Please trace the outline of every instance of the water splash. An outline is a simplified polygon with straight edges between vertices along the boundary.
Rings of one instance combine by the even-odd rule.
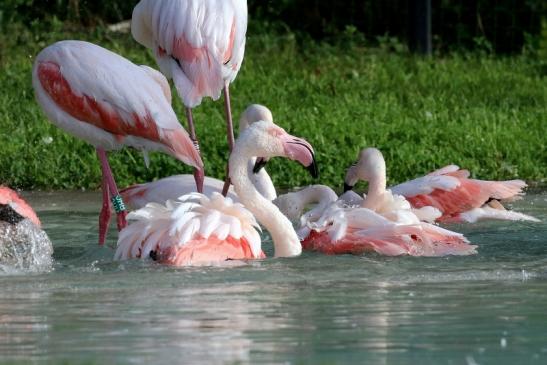
[[[53,262],[52,258],[53,246],[46,233],[27,219],[16,224],[12,224],[5,222],[0,222],[0,274],[17,274],[29,272],[42,272],[51,270]]]

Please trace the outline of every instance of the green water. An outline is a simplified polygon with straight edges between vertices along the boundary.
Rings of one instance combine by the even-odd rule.
[[[232,268],[166,268],[151,262],[112,262],[113,249],[96,247],[96,226],[100,195],[79,193],[63,195],[53,194],[33,194],[28,197],[37,210],[54,245],[55,268],[52,272],[44,274],[3,274],[0,278],[0,363],[79,363],[154,364],[158,363],[219,364],[304,364],[368,363],[378,364],[547,364],[547,193],[535,194],[515,204],[516,209],[543,219],[540,224],[496,222],[450,226],[465,233],[472,242],[479,245],[479,254],[471,257],[428,258],[364,256],[345,256],[329,257],[309,253],[295,259],[270,259]],[[114,246],[116,232],[111,230],[109,245]],[[268,255],[273,251],[268,241],[265,246]]]

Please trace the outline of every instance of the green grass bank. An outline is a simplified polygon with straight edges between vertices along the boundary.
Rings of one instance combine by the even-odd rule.
[[[340,188],[346,167],[353,162],[361,148],[374,145],[384,153],[388,167],[389,183],[400,182],[453,162],[469,169],[474,177],[484,179],[510,179],[519,177],[531,182],[545,182],[547,174],[547,75],[545,64],[528,56],[498,57],[483,53],[455,54],[423,58],[381,47],[367,48],[352,44],[328,45],[296,41],[293,35],[270,36],[249,34],[246,58],[232,89],[234,118],[238,119],[241,111],[250,103],[260,103],[270,107],[277,123],[293,134],[306,138],[315,148],[322,178],[315,182],[296,163],[280,159],[270,162],[268,169],[276,185],[285,188],[319,182]],[[48,122],[35,101],[31,81],[31,69],[34,57],[45,46],[61,39],[81,39],[102,45],[138,63],[156,66],[149,52],[132,40],[131,35],[109,32],[103,28],[69,31],[60,25],[48,32],[16,27],[0,37],[0,183],[23,189],[96,189],[100,187],[100,168],[92,147],[58,129]],[[227,156],[227,146],[224,130],[222,102],[207,100],[195,110],[196,127],[208,176],[222,177]],[[124,186],[180,173],[190,173],[191,169],[168,156],[152,153],[150,168],[146,168],[140,154],[128,148],[111,154],[110,161],[119,185]],[[186,123],[180,100],[174,96],[174,107],[182,122]]]

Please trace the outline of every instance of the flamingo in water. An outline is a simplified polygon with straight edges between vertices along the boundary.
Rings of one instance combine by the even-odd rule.
[[[25,202],[16,192],[5,186],[0,186],[0,269],[8,268],[23,269],[31,269],[35,271],[40,271],[49,269],[52,264],[52,260],[53,246],[47,235],[41,228],[41,223],[38,217],[30,205]]]
[[[369,192],[364,198],[356,199],[353,195],[333,202],[332,194],[325,192],[325,186],[311,194],[306,194],[308,201],[322,195],[325,202],[332,201],[327,207],[317,206],[321,209],[314,214],[303,215],[298,232],[304,249],[322,252],[328,254],[359,254],[371,251],[390,256],[404,255],[423,256],[466,255],[476,253],[475,246],[471,245],[464,236],[423,221],[424,220],[433,220],[442,214],[434,207],[424,207],[418,210],[411,207],[404,197],[392,194],[386,187],[386,174],[385,163],[381,154],[377,149],[368,148],[361,155],[361,162],[373,178],[369,178]],[[295,204],[294,196],[290,204]]]
[[[126,59],[97,45],[80,41],[64,41],[53,44],[41,51],[36,58],[33,69],[33,84],[38,102],[52,123],[73,135],[86,141],[94,146],[101,163],[103,203],[99,221],[99,245],[104,243],[111,214],[109,200],[110,195],[117,214],[118,231],[126,225],[126,212],[111,171],[105,151],[119,149],[124,146],[131,146],[142,151],[157,150],[167,153],[187,164],[202,170],[203,164],[200,156],[184,128],[180,125],[171,106],[171,96],[168,82],[162,74],[148,66],[137,66]]]
[[[418,209],[428,206],[435,207],[442,213],[436,220],[440,222],[468,222],[473,223],[482,219],[520,220],[531,221],[539,221],[535,218],[521,213],[506,210],[498,200],[512,201],[519,198],[524,194],[523,190],[527,185],[523,180],[497,181],[484,181],[469,178],[469,171],[460,169],[457,165],[449,165],[424,176],[395,186],[390,188],[393,194],[404,196],[414,208]],[[350,190],[359,179],[373,182],[378,179],[366,165],[367,148],[360,153],[359,162],[348,169],[345,179],[345,190]]]
[[[251,181],[247,162],[257,155],[266,158],[280,156],[295,160],[308,167],[315,177],[317,172],[313,150],[310,144],[304,140],[290,135],[272,122],[260,121],[253,124],[240,134],[229,159],[230,175],[236,193],[242,203],[235,203],[229,198],[215,192],[208,197],[198,193],[186,195],[165,204],[149,203],[146,207],[129,214],[128,218],[135,221],[129,225],[120,233],[115,259],[139,258],[145,259],[150,257],[162,263],[178,266],[217,264],[229,260],[259,259],[264,257],[261,247],[260,237],[257,231],[257,220],[271,233],[275,250],[275,257],[289,257],[299,255],[302,249],[299,239],[290,221],[269,201],[258,192]]]
[[[223,89],[224,94],[228,141],[230,152],[233,148],[234,140],[229,91],[229,85],[236,77],[241,66],[244,55],[247,24],[247,0],[141,0],[133,10],[131,26],[132,35],[137,42],[152,50],[162,73],[173,80],[178,93],[186,108],[190,135],[199,151],[199,145],[195,131],[192,113],[192,109],[200,104],[203,97],[210,97],[217,101]],[[199,169],[195,172],[198,179],[203,179],[203,175]],[[225,195],[229,185],[228,178],[223,191]]]
[[[147,183],[133,185],[121,190],[120,193],[125,203],[130,207],[134,209],[138,209],[144,207],[148,202],[164,203],[168,200],[174,200],[183,195],[191,193],[195,190],[194,179],[192,175],[174,175],[151,182]],[[260,168],[259,172],[255,169],[257,157],[252,157],[248,162],[248,170],[249,176],[254,185],[262,196],[271,201],[276,198],[276,190],[270,177],[264,168]],[[260,121],[264,121],[273,122],[273,117],[271,112],[267,107],[257,104],[252,104],[243,112],[239,121],[239,129],[240,133],[253,123]],[[214,192],[222,191],[224,185],[223,181],[210,177],[206,176],[204,180],[203,193],[208,196]],[[231,186],[226,195],[236,202],[239,202],[239,198]],[[259,159],[259,167],[261,167]]]

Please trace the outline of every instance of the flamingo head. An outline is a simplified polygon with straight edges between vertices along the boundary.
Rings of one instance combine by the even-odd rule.
[[[266,107],[262,105],[258,104],[252,104],[247,107],[243,113],[240,118],[239,125],[239,129],[241,133],[244,130],[250,125],[258,121],[264,121],[273,122],[273,117],[271,111]]]
[[[238,152],[250,157],[260,156],[264,159],[268,159],[274,157],[283,157],[300,162],[304,166],[308,169],[314,178],[318,178],[318,171],[313,148],[308,142],[301,138],[296,137],[289,134],[282,128],[270,121],[258,121],[249,126],[246,130],[241,133],[237,141],[234,150],[234,154]],[[261,161],[260,157],[257,161]]]
[[[273,122],[273,116],[270,110],[266,107],[262,105],[258,104],[252,104],[247,107],[243,113],[240,118],[239,125],[239,129],[240,133],[244,130],[250,125],[258,121],[264,121]],[[261,157],[257,157],[255,165],[253,169],[253,173],[257,173],[263,168],[267,165],[268,159]]]
[[[357,162],[355,163],[347,170],[344,182],[344,192],[352,190],[354,185],[360,180],[367,181],[371,181],[374,177],[385,173],[386,170],[385,163],[383,156],[379,150],[375,148],[367,148],[360,151]]]

